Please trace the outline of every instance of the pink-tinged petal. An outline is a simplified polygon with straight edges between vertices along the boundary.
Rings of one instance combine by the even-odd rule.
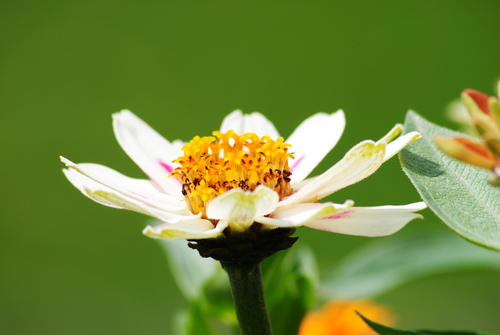
[[[76,164],[61,156],[61,161],[71,170],[78,172],[87,178],[108,189],[108,188],[123,195],[123,196],[134,199],[149,206],[156,208],[161,211],[178,212],[187,210],[187,206],[182,198],[177,197],[164,193],[155,186],[151,181],[131,178],[125,176],[114,170],[101,165],[85,163],[86,164]]]
[[[179,221],[198,217],[199,216],[194,216],[185,208],[170,212],[169,211],[161,210],[137,199],[131,198],[122,193],[101,184],[73,169],[64,169],[63,171],[70,182],[86,196],[91,199],[103,205],[115,208],[131,210],[143,214],[156,218],[162,221],[174,223]]]
[[[227,116],[223,120],[220,131],[222,134],[232,129],[237,135],[242,135],[246,133],[255,133],[260,137],[268,135],[273,139],[276,139],[280,137],[278,132],[271,121],[270,121],[264,116],[258,112],[254,112],[250,114],[244,114],[239,110],[235,110]]]
[[[269,217],[259,217],[255,219],[255,221],[272,227],[299,227],[314,219],[321,218],[343,212],[349,208],[354,204],[352,200],[347,200],[344,204],[326,203],[305,203],[277,208]]]
[[[377,170],[384,161],[386,146],[385,142],[379,143],[375,143],[372,141],[363,141],[352,148],[340,161],[325,172],[314,179],[305,185],[292,195],[284,199],[279,203],[279,207],[298,203],[309,202],[316,199],[320,199],[338,190],[355,183],[367,177]]]
[[[353,207],[345,211],[337,213],[325,218],[312,220],[306,223],[305,226],[315,229],[350,235],[374,237],[390,235],[396,232],[402,228],[410,221],[417,218],[422,219],[423,217],[419,214],[413,213],[426,208],[424,201],[412,204],[400,206],[361,207]]]
[[[294,159],[289,159],[289,164],[292,174],[291,178],[294,183],[304,180],[311,172],[331,150],[337,143],[343,132],[345,125],[345,117],[343,111],[340,110],[332,114],[319,113],[312,116],[301,123],[285,142],[292,145],[291,150],[294,154]]]
[[[433,139],[437,146],[448,155],[454,158],[475,166],[490,170],[494,167],[496,162],[495,158],[486,145],[469,139],[464,137],[457,137],[435,136]]]
[[[279,200],[278,194],[267,186],[260,185],[253,191],[244,191],[241,189],[233,189],[223,194],[218,196],[208,204],[206,212],[209,219],[217,219],[227,221],[233,230],[242,231],[252,225],[256,217],[265,215],[271,213],[276,207]]]
[[[169,142],[143,121],[128,110],[124,110],[120,112],[113,114],[113,126],[116,137],[121,147],[138,166],[167,193],[181,197],[181,183],[175,178],[167,176],[178,166],[171,162],[183,155],[178,140],[173,144]]]
[[[148,226],[143,230],[143,234],[152,238],[172,240],[185,239],[189,240],[196,239],[201,239],[214,238],[220,236],[223,230],[228,226],[227,222],[221,221],[218,222],[215,228],[210,221],[202,219],[192,219],[179,222],[174,224],[166,223],[155,226]]]

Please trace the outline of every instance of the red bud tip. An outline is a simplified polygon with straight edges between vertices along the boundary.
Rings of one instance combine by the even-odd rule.
[[[489,97],[486,95],[480,92],[470,89],[466,89],[464,90],[463,90],[462,94],[465,94],[472,98],[480,109],[486,114],[490,116],[493,116],[490,110],[488,102]]]

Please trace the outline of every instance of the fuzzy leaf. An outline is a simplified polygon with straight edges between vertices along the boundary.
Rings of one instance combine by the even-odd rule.
[[[433,142],[433,136],[467,136],[430,123],[414,112],[410,111],[407,115],[405,125],[405,133],[416,131],[420,132],[423,138],[409,145],[399,153],[403,169],[423,199],[434,213],[447,225],[461,236],[479,245],[500,251],[500,188],[491,186],[487,181],[488,171],[474,167],[456,160],[443,153]]]

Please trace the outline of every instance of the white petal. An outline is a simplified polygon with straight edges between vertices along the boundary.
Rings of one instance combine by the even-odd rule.
[[[263,224],[275,227],[297,227],[302,226],[308,222],[308,221],[333,215],[334,214],[345,211],[353,205],[353,201],[348,199],[344,204],[326,203],[308,203],[300,204],[277,208],[269,217],[262,217],[256,218],[256,221]]]
[[[403,130],[404,129],[402,124],[396,124],[385,136],[380,139],[377,143],[383,142],[387,143],[386,144],[390,142],[400,134]]]
[[[196,217],[185,208],[171,212],[158,209],[138,200],[129,197],[123,194],[105,186],[95,181],[73,169],[62,170],[70,182],[82,192],[87,197],[103,205],[120,209],[126,209],[154,217],[160,220],[168,222],[176,222]]]
[[[121,209],[127,209],[122,203],[118,204],[116,202],[108,200],[107,198],[100,196],[99,191],[100,189],[109,193],[113,192],[118,193],[97,183],[85,176],[74,170],[70,169],[63,169],[63,172],[69,181],[86,196],[91,199],[103,205],[110,207]]]
[[[175,140],[172,142],[171,143],[173,150],[181,154],[183,154],[182,148],[187,144],[181,140]]]
[[[354,146],[339,162],[310,182],[305,185],[296,192],[287,198],[283,199],[278,206],[283,206],[305,202],[308,202],[314,199],[320,199],[338,190],[355,183],[367,177],[377,170],[382,163],[384,158],[386,145],[384,142],[380,143],[375,143],[372,141],[363,141]]]
[[[164,138],[143,121],[128,110],[124,110],[120,112],[113,114],[113,126],[116,138],[123,149],[142,170],[167,193],[174,195],[181,196],[181,183],[175,178],[169,178],[168,175],[178,166],[171,162],[184,154],[180,149],[177,141],[172,144]]]
[[[242,231],[249,227],[254,222],[256,217],[265,215],[270,213],[275,209],[279,199],[278,194],[267,186],[260,185],[253,191],[244,191],[241,189],[233,189],[217,197],[210,202],[207,207],[207,217],[211,219],[216,219],[228,221],[231,228],[237,231]]]
[[[425,202],[420,202],[411,204],[399,206],[361,207],[353,207],[348,210],[326,218],[313,220],[306,223],[305,226],[316,229],[332,232],[351,235],[373,237],[390,235],[401,229],[410,221],[416,218],[422,219],[423,217],[419,214],[413,213],[426,208]]]
[[[314,180],[320,176],[316,176],[314,177],[308,178],[299,182],[295,183],[294,184],[292,181],[291,186],[294,191],[297,191]]]
[[[150,181],[146,180],[136,179],[127,177],[116,171],[107,167],[97,164],[83,163],[85,164],[76,164],[61,156],[61,160],[68,167],[75,170],[96,182],[104,186],[131,198],[144,203],[152,207],[167,211],[177,211],[186,208],[183,198],[178,197],[167,194],[161,191],[157,188]]]
[[[416,132],[411,132],[409,133],[404,135],[389,143],[387,146],[385,155],[384,160],[385,161],[392,157],[400,151],[407,145],[412,142],[422,137],[420,133]]]
[[[306,178],[310,173],[332,149],[336,145],[342,134],[345,126],[345,117],[343,111],[340,110],[332,114],[319,113],[312,116],[301,123],[285,142],[292,145],[290,151],[294,153],[294,159],[289,159],[289,164],[291,168],[292,176],[291,175],[292,182],[299,182]]]
[[[270,121],[264,116],[258,112],[254,112],[250,114],[244,114],[239,110],[235,110],[227,116],[223,120],[220,131],[222,134],[232,129],[237,135],[242,135],[246,133],[255,133],[260,137],[268,135],[273,139],[276,139],[280,137],[278,132],[271,121]]]
[[[166,239],[201,239],[214,238],[220,236],[222,232],[227,226],[227,222],[221,221],[218,222],[215,228],[210,221],[202,219],[193,219],[179,222],[174,224],[166,223],[155,226],[148,225],[143,231],[143,234],[151,238]]]

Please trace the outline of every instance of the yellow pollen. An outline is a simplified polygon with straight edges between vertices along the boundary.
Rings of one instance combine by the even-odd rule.
[[[182,148],[184,155],[173,162],[180,164],[170,175],[182,181],[182,192],[186,199],[189,208],[194,214],[202,213],[202,217],[206,217],[206,205],[217,196],[233,188],[240,188],[246,191],[252,191],[259,185],[265,185],[276,191],[281,199],[293,193],[290,183],[291,172],[288,163],[288,158],[293,158],[293,154],[289,152],[290,144],[284,143],[282,136],[275,141],[268,136],[259,137],[254,133],[238,135],[231,130],[225,133],[213,132],[213,136],[202,137],[196,136]]]

